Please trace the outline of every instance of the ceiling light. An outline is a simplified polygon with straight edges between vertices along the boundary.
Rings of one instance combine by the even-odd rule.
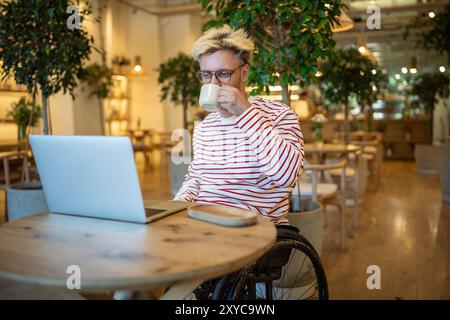
[[[399,75],[401,74],[395,74],[395,79],[399,80],[401,76]]]
[[[430,18],[433,18],[437,15],[432,11],[430,11],[428,14]]]
[[[443,73],[444,71],[445,73],[446,68],[444,66],[440,66],[439,69],[439,71]]]
[[[404,74],[408,73],[408,69],[405,67],[404,66],[401,70],[402,73]]]

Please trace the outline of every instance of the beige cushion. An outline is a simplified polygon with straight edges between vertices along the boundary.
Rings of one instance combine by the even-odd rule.
[[[347,166],[346,171],[346,177],[354,177],[355,175],[355,169],[353,168],[348,168]],[[340,177],[342,173],[342,169],[332,169],[334,170],[330,170],[329,172],[331,175],[332,176],[338,176]]]
[[[334,195],[337,192],[338,188],[336,184],[330,183],[318,183],[317,186],[317,197],[319,198],[330,197]],[[300,190],[301,196],[312,196],[312,184],[307,182],[300,182]],[[294,196],[298,196],[298,191],[297,186],[293,189],[292,194]]]

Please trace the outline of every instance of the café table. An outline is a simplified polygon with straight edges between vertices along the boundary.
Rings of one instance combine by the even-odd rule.
[[[139,224],[57,214],[45,212],[0,225],[0,279],[26,284],[57,288],[67,290],[67,282],[75,270],[80,270],[80,294],[112,292],[119,290],[146,290],[171,287],[161,298],[166,299],[181,299],[190,293],[204,281],[236,271],[260,257],[272,247],[276,240],[276,227],[269,221],[259,216],[256,225],[234,228],[221,226],[189,218],[185,210],[148,224]]]
[[[311,143],[306,143],[304,146],[304,150],[306,155],[315,156],[317,157],[320,164],[324,164],[327,156],[334,155],[343,155],[351,153],[355,153],[359,151],[361,147],[351,144],[346,145],[339,143],[325,143],[321,144]]]

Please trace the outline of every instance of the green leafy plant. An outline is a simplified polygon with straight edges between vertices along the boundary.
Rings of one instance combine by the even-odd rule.
[[[11,103],[11,107],[12,106],[7,115],[9,117],[11,117],[18,127],[18,139],[21,140],[26,137],[26,132],[28,127],[32,127],[36,125],[41,116],[41,108],[32,101],[25,98],[26,97],[21,97],[19,101]]]
[[[437,11],[434,18],[430,18],[426,12],[423,12],[414,19],[405,29],[404,38],[408,38],[412,33],[416,33],[418,36],[416,42],[416,46],[424,49],[428,51],[432,50],[442,55],[446,55],[449,62],[450,62],[450,3],[447,3],[443,9],[444,10]]]
[[[432,126],[434,111],[434,107],[436,103],[438,98],[447,99],[450,95],[450,77],[447,73],[436,72],[434,73],[424,73],[415,78],[412,85],[411,89],[409,93],[419,98],[419,103],[424,106],[428,113],[431,124],[430,126],[431,130],[431,137],[432,135]]]
[[[256,48],[251,69],[249,73],[249,84],[257,87],[251,94],[260,93],[265,90],[269,94],[269,85],[281,84],[284,104],[290,105],[290,94],[289,86],[293,84],[303,84],[313,79],[316,71],[318,59],[325,57],[336,44],[332,37],[332,24],[339,25],[338,18],[344,5],[340,0],[321,1],[299,0],[269,0],[265,1],[255,0],[199,0],[203,8],[209,15],[214,11],[216,16],[203,26],[204,30],[227,23],[232,27],[245,29],[254,40]]]
[[[161,102],[167,99],[176,104],[181,104],[183,108],[183,125],[186,129],[188,125],[187,116],[187,110],[189,106],[196,106],[198,103],[198,98],[201,86],[200,82],[197,78],[196,74],[199,70],[198,63],[191,57],[183,53],[179,53],[177,56],[168,60],[164,63],[160,64],[158,81],[161,86]]]
[[[363,55],[355,48],[341,49],[334,51],[321,65],[320,69],[323,74],[320,81],[321,90],[327,100],[332,103],[345,106],[345,141],[348,142],[349,124],[348,118],[349,116],[349,99],[354,98],[363,109],[367,105],[370,109],[372,104],[376,101],[380,92],[380,89],[384,88],[387,79],[378,66],[378,65]]]
[[[84,69],[84,73],[81,79],[86,84],[89,89],[89,96],[98,98],[98,104],[100,115],[101,122],[102,134],[104,133],[104,119],[103,100],[108,97],[111,91],[113,84],[112,76],[113,74],[112,70],[105,65],[102,65],[97,63],[93,63]]]
[[[26,86],[28,91],[35,97],[39,89],[42,96],[42,106],[43,130],[44,134],[48,134],[47,107],[47,98],[61,91],[72,93],[77,86],[77,79],[83,75],[83,62],[90,56],[93,39],[83,26],[83,21],[91,12],[90,6],[83,3],[80,7],[80,0],[41,1],[37,0],[15,0],[13,1],[1,1],[0,6],[0,58],[3,62],[2,74],[3,78],[12,75],[15,81]],[[71,5],[77,5],[79,9],[80,28],[69,29],[66,23],[71,15],[66,9]]]

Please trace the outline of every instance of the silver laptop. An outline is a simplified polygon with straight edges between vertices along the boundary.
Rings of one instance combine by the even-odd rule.
[[[50,212],[73,215],[141,223],[147,223],[187,208],[190,204],[186,202],[172,201],[153,202],[149,207],[145,208],[138,177],[132,145],[129,137],[77,136],[61,136],[31,135],[29,138]]]

